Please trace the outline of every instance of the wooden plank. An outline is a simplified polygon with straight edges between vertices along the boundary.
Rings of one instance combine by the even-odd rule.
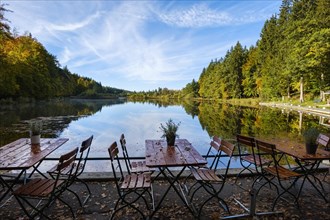
[[[179,165],[181,164],[177,164],[177,160],[176,158],[178,155],[176,151],[175,146],[174,148],[170,147],[171,148],[165,147],[166,148],[162,151],[163,155],[166,165],[167,166],[174,166]]]
[[[155,167],[156,163],[154,151],[155,151],[154,148],[153,141],[151,140],[147,140],[145,141],[146,155],[146,165],[151,167]]]
[[[146,140],[146,165],[149,167],[158,167],[159,165],[163,166],[166,165],[165,159],[164,158],[163,149],[165,145],[166,144],[162,141],[158,140]]]
[[[144,179],[144,187],[149,187],[147,188],[151,187],[151,175],[147,173],[143,173]]]
[[[137,180],[137,174],[131,174],[130,177],[129,181],[128,188],[132,189],[136,188]]]
[[[29,193],[29,195],[36,196],[46,196],[53,191],[54,186],[56,181],[52,179],[44,179],[40,181],[39,180],[38,184],[34,185],[34,189],[33,192]]]
[[[4,146],[5,149],[0,151],[0,170],[26,169],[32,166],[44,158],[60,146],[69,140],[66,138],[55,139],[47,138],[41,138],[40,151],[41,152],[37,153],[31,152],[31,146],[27,140],[27,138],[23,138]]]
[[[34,153],[29,149],[24,152],[26,153],[20,153],[22,154],[19,158],[19,160],[14,161],[14,162],[7,165],[6,169],[10,168],[13,169],[25,169],[31,167],[37,163],[66,142],[69,140],[65,138],[61,138],[59,139],[42,139],[42,140],[40,144],[40,150],[42,150],[38,153]]]
[[[182,141],[179,147],[182,153],[182,154],[186,161],[186,165],[197,166],[206,164],[207,162],[190,143],[186,140],[183,143]]]
[[[137,184],[136,182],[136,188],[140,188],[144,187],[144,175],[143,174],[139,174],[136,179]]]
[[[165,141],[161,140],[146,140],[146,165],[150,167],[158,167],[165,166],[169,167],[182,166],[186,166],[190,165],[194,166],[206,164],[206,160],[196,151],[186,139],[176,139],[176,145],[174,149],[168,149]]]
[[[5,147],[0,148],[0,167],[5,167],[10,166],[10,164],[23,160],[20,158],[24,158],[24,156],[28,155],[30,151],[31,146],[28,143],[26,138],[23,138],[16,141],[4,146]]]
[[[126,175],[128,176],[125,176],[123,181],[121,185],[121,188],[124,189],[128,189],[130,181],[131,176],[130,175]]]

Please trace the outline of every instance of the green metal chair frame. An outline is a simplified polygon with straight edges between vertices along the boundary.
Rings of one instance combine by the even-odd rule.
[[[60,197],[64,191],[68,191],[72,192],[78,199],[78,195],[72,191],[68,189],[70,183],[73,176],[74,165],[73,165],[77,155],[78,148],[75,149],[61,156],[59,160],[58,164],[56,168],[56,177],[53,179],[31,179],[28,183],[23,185],[14,191],[13,194],[22,208],[24,212],[30,219],[34,219],[35,217],[40,215],[45,218],[50,219],[44,212],[47,207],[48,207],[57,199],[67,206],[68,206],[74,219],[75,218],[75,214],[71,206]],[[32,207],[32,212],[28,211],[27,207]],[[35,206],[35,202],[30,202],[38,200],[39,201]],[[65,171],[65,175],[62,175],[62,171]],[[62,177],[64,176],[68,177],[65,179]],[[67,174],[68,169],[69,173]]]
[[[130,207],[137,211],[145,220],[146,217],[139,207],[133,204],[141,198],[144,202],[148,209],[148,203],[143,194],[148,194],[151,200],[152,204],[152,209],[154,209],[154,203],[153,190],[151,182],[151,175],[149,172],[145,173],[132,173],[125,176],[122,168],[119,157],[118,158],[119,150],[117,144],[117,142],[113,142],[108,149],[109,154],[111,163],[111,167],[114,175],[115,183],[119,198],[116,202],[114,210],[112,214],[111,219],[113,219],[117,212],[127,207]],[[131,195],[135,195],[135,197],[127,198]],[[119,204],[122,204],[122,206],[118,207]]]
[[[201,217],[201,213],[203,208],[211,199],[216,198],[219,202],[223,209],[230,214],[229,208],[226,202],[220,196],[226,182],[228,172],[235,147],[235,145],[225,140],[221,140],[221,144],[219,145],[213,143],[213,147],[217,148],[218,154],[214,159],[210,168],[197,168],[193,167],[190,169],[195,179],[199,186],[192,191],[193,187],[197,184],[193,184],[189,190],[189,195],[191,191],[192,193],[190,198],[190,202],[192,202],[197,192],[198,191],[203,188],[210,196],[202,202],[198,212],[198,219],[202,218]],[[222,174],[215,174],[218,168],[218,164],[220,160],[222,153],[228,154],[227,162],[222,162],[225,166],[225,172]],[[214,187],[218,184],[218,188]]]
[[[277,192],[277,196],[273,202],[272,211],[273,211],[275,207],[278,200],[285,194],[291,195],[294,199],[295,204],[299,207],[298,199],[301,192],[302,187],[301,186],[297,195],[296,195],[289,190],[294,187],[298,179],[303,176],[302,174],[295,172],[280,165],[279,162],[283,155],[279,158],[277,158],[278,153],[276,150],[276,145],[274,144],[259,140],[256,141],[257,148],[259,152],[265,152],[271,155],[272,161],[273,161],[272,166],[266,166],[261,165],[262,175],[259,176],[267,181],[262,184],[257,191],[256,195],[258,195],[259,191],[268,183],[276,187]],[[291,184],[284,184],[284,181],[291,181]],[[278,185],[282,190],[282,192],[279,192]],[[277,184],[273,181],[276,180]]]
[[[84,171],[88,158],[90,152],[91,146],[93,139],[93,135],[88,138],[83,141],[82,140],[81,146],[79,150],[79,155],[78,162],[74,162],[74,171],[69,185],[71,186],[74,182],[80,182],[86,187],[88,194],[84,200],[83,203],[79,197],[78,196],[80,206],[82,207],[87,202],[91,195],[92,194],[90,189],[88,185],[85,180],[83,180],[80,176]],[[54,167],[48,171],[49,175],[53,178],[57,175],[56,166]],[[64,171],[63,170],[62,175],[68,175],[69,173],[69,168],[66,172]]]
[[[123,133],[120,137],[120,142],[122,150],[122,152],[125,162],[126,167],[129,174],[134,173],[151,172],[151,173],[155,171],[154,169],[150,169],[150,168],[146,166],[146,161],[144,160],[134,161],[130,161],[130,158],[127,149],[126,143],[126,139],[124,134]]]
[[[245,170],[249,171],[250,174],[253,175],[256,167],[255,149],[256,145],[255,144],[255,140],[253,137],[245,136],[239,134],[237,135],[236,136],[237,144],[239,155],[240,163],[243,168],[236,176],[236,178],[235,183],[236,183],[239,177]],[[246,150],[243,149],[245,148]]]

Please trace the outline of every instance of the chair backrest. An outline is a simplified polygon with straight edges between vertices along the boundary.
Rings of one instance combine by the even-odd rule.
[[[127,149],[126,144],[126,140],[124,134],[121,134],[120,138],[120,142],[122,150],[123,158],[124,156],[125,163],[127,170],[127,171],[130,175],[131,172],[130,171],[132,167],[131,166],[130,160]]]
[[[116,185],[117,191],[120,192],[120,187],[119,182],[124,179],[124,176],[120,161],[118,156],[119,152],[119,151],[118,147],[117,142],[113,142],[108,149],[109,157],[110,155],[111,166],[113,173]],[[119,169],[119,174],[118,176],[116,167],[120,168]]]
[[[78,176],[83,172],[86,165],[87,160],[89,155],[90,149],[92,143],[93,137],[93,135],[87,139],[83,141],[79,150],[80,156],[79,155],[79,160],[76,169],[76,175]]]
[[[222,140],[221,143],[219,150],[219,159],[224,152],[228,157],[223,157],[223,160],[227,160],[226,162],[222,162],[225,166],[225,170],[224,174],[222,174],[220,173],[219,175],[222,179],[224,182],[227,177],[227,176],[229,169],[230,165],[234,150],[235,150],[235,146],[234,144],[229,142],[225,140]]]
[[[215,136],[211,140],[209,149],[206,155],[206,159],[207,159],[212,156],[210,155],[212,154],[213,159],[210,166],[209,166],[211,169],[216,167],[218,164],[218,157],[221,143],[221,139],[219,137]]]
[[[265,165],[262,162],[262,158],[265,157],[269,157],[269,155],[270,155],[276,168],[276,172],[279,165],[278,161],[276,158],[276,145],[271,143],[259,140],[256,140],[256,144],[259,156],[261,171],[263,169]],[[265,153],[267,154],[264,154]]]
[[[56,175],[57,173],[55,180],[58,181],[59,179],[64,180],[70,181],[73,175],[74,163],[75,160],[77,155],[78,149],[78,147],[69,152],[60,156],[59,161],[56,168]],[[54,189],[55,189],[57,184],[54,184]],[[66,179],[64,178],[62,177],[66,177]]]
[[[237,133],[236,137],[238,149],[239,155],[240,157],[245,155],[248,154],[252,155],[253,157],[254,164],[255,166],[258,164],[257,161],[256,152],[255,150],[256,146],[255,139],[254,137],[246,136],[238,134]]]
[[[330,139],[329,137],[325,135],[320,133],[318,136],[317,140],[316,140],[319,146],[320,145],[321,145],[325,147],[325,149],[328,149],[329,145]]]
[[[243,144],[244,146],[251,147],[255,147],[255,141],[254,137],[246,136],[238,134],[236,135],[236,139],[239,144]]]

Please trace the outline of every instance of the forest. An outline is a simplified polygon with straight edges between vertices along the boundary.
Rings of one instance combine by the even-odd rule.
[[[42,44],[28,33],[24,35],[20,36],[12,32],[8,23],[9,22],[4,16],[4,12],[11,12],[6,9],[4,4],[0,4],[0,99],[8,100],[25,99],[29,100],[34,99],[44,99],[60,97],[79,96],[87,98],[109,97],[108,98],[128,92],[123,90],[104,86],[100,83],[89,78],[80,76],[75,73],[71,73],[67,66],[61,67],[56,57],[48,52]]]
[[[264,100],[278,100],[284,98],[288,99],[296,97],[302,102],[306,99],[318,99],[325,102],[324,92],[330,91],[330,0],[283,0],[278,15],[274,15],[266,21],[260,34],[260,39],[248,49],[238,42],[228,50],[225,56],[217,60],[211,60],[208,66],[203,69],[198,80],[194,79],[179,91],[159,89],[132,95],[143,97],[155,97],[160,94],[165,97],[174,98],[181,97],[209,99],[225,99],[258,98]]]
[[[257,97],[268,100],[281,97],[287,97],[289,98],[298,94],[302,91],[312,97],[316,96],[320,96],[321,93],[330,89],[330,1],[326,0],[284,0],[281,6],[279,15],[275,15],[265,22],[264,26],[260,34],[260,39],[256,44],[248,49],[242,46],[239,42],[228,51],[225,57],[218,60],[211,61],[207,68],[203,69],[198,82],[198,94],[200,97],[229,99],[227,98],[255,98]],[[192,82],[186,86],[184,90],[188,91],[196,83]]]
[[[306,99],[318,99],[325,102],[324,92],[330,91],[330,0],[283,0],[278,14],[272,16],[265,23],[261,31],[259,40],[253,45],[248,48],[239,42],[232,46],[222,58],[211,60],[207,67],[203,68],[198,79],[194,79],[180,90],[173,90],[166,88],[159,88],[152,91],[131,92],[109,87],[104,87],[101,83],[69,71],[68,67],[61,67],[55,56],[49,53],[40,42],[29,34],[19,36],[11,31],[4,14],[7,10],[4,5],[0,3],[0,99],[27,97],[42,99],[57,97],[79,96],[93,98],[126,95],[135,100],[149,98],[160,99],[178,99],[187,98],[210,99],[226,99],[256,98],[264,100],[275,100],[296,97],[302,102]]]

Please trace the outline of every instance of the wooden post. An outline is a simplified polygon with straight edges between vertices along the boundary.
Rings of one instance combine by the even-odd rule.
[[[303,95],[304,97],[303,90],[303,77],[301,77],[300,80],[300,103],[304,102],[304,100]]]

